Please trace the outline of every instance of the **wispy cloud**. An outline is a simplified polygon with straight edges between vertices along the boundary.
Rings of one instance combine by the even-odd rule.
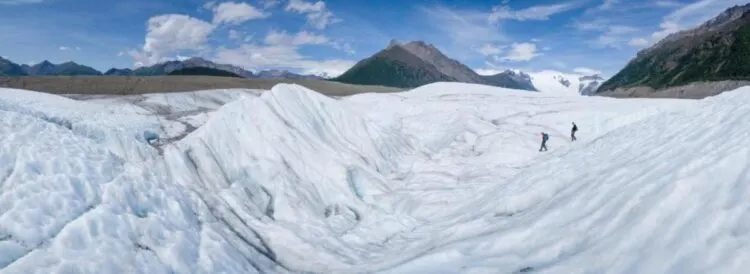
[[[594,69],[586,67],[578,67],[573,69],[573,72],[583,75],[591,76],[592,75],[601,75],[602,73],[601,71]]]
[[[492,25],[487,22],[487,17],[490,13],[473,10],[456,10],[441,6],[434,7],[422,7],[421,10],[427,17],[431,24],[437,28],[439,32],[448,37],[456,44],[462,45],[466,47],[473,47],[487,43],[495,43],[507,40],[503,33],[497,27]]]
[[[81,48],[77,46],[73,47],[65,46],[60,46],[59,49],[61,51],[73,51],[71,50],[80,51],[81,49]]]
[[[504,20],[515,20],[519,21],[536,20],[548,20],[553,15],[571,10],[579,6],[579,2],[567,2],[569,3],[564,3],[549,5],[540,5],[518,10],[514,10],[507,5],[501,5],[493,7],[492,11],[488,17],[488,22],[495,23]]]
[[[667,36],[669,34],[682,30],[695,27],[711,18],[716,16],[728,8],[735,5],[743,5],[748,3],[747,0],[701,0],[691,4],[682,6],[671,13],[664,17],[660,27],[661,29],[651,36],[655,39],[660,39]],[[668,2],[661,1],[663,4]]]
[[[481,46],[477,51],[483,55],[486,56],[490,56],[499,55],[507,46],[496,45],[490,44],[488,43]]]
[[[44,2],[44,0],[0,0],[0,5],[11,5],[30,4],[35,4]]]
[[[612,48],[619,48],[628,43],[632,38],[633,34],[638,32],[637,28],[625,25],[609,23],[609,20],[601,19],[597,19],[592,21],[577,21],[574,25],[577,30],[585,32],[591,32],[596,33],[596,37],[586,42],[588,44],[592,47],[597,48],[611,47]]]
[[[629,41],[629,45],[634,47],[641,48],[654,44],[671,34],[696,27],[700,24],[718,15],[730,7],[737,5],[742,5],[747,4],[747,0],[702,0],[689,4],[683,4],[676,1],[668,0],[659,0],[651,3],[652,5],[665,8],[674,8],[674,10],[662,18],[656,30],[647,35],[642,35],[638,37],[634,37]]]
[[[529,61],[541,55],[537,50],[536,44],[530,43],[514,43],[510,46],[510,50],[507,55],[499,59],[503,61]]]
[[[302,55],[298,50],[298,46],[288,45],[262,45],[249,43],[236,48],[229,48],[221,47],[217,49],[215,58],[218,62],[231,64],[243,67],[247,69],[255,70],[272,68],[279,69],[296,69],[308,74],[325,74],[331,76],[338,76],[353,66],[356,62],[349,60],[334,59],[326,60],[314,60],[307,56]]]
[[[246,3],[229,2],[225,2],[212,7],[214,12],[213,21],[214,24],[220,24],[224,23],[229,24],[239,24],[249,20],[266,18],[272,15],[271,14],[260,10]]]
[[[294,12],[301,14],[305,14],[307,17],[308,23],[314,27],[321,30],[326,28],[330,24],[336,23],[342,20],[338,18],[326,7],[325,1],[319,1],[314,3],[307,2],[303,0],[289,0],[289,2],[285,8],[285,11]]]
[[[649,44],[649,40],[642,38],[634,38],[629,41],[629,45],[633,47],[640,48],[647,46]]]

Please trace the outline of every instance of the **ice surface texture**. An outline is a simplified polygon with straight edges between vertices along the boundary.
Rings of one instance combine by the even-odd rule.
[[[0,90],[0,273],[502,273],[525,272],[564,273],[743,273],[750,265],[750,149],[745,145],[750,131],[750,87],[699,101],[655,99],[616,99],[539,93],[457,83],[436,83],[401,93],[356,95],[335,100],[299,86],[282,84],[265,93],[237,90],[94,99],[81,101],[21,90]],[[539,153],[540,131],[550,133],[549,152]],[[571,121],[579,125],[576,143],[569,140]]]

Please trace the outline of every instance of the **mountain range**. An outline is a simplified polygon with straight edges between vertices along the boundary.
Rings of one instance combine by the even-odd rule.
[[[549,79],[546,74],[528,73],[516,70],[508,70],[492,75],[480,75],[465,65],[448,57],[433,46],[421,41],[415,41],[403,44],[393,41],[388,47],[371,57],[360,62],[340,77],[329,79],[325,76],[296,74],[285,70],[265,70],[255,73],[236,66],[215,63],[198,57],[181,60],[174,60],[135,69],[118,69],[114,68],[102,73],[90,67],[72,62],[57,64],[46,61],[30,66],[16,64],[0,56],[0,75],[11,76],[94,75],[119,76],[203,75],[237,77],[256,79],[290,79],[294,80],[307,79],[330,80],[355,84],[362,84],[409,88],[440,81],[452,81],[483,84],[522,90],[539,91],[564,90],[588,95],[589,86],[577,88],[581,77],[599,77],[564,74],[555,71],[558,79]],[[590,81],[597,87],[600,82]],[[550,85],[549,80],[558,83]],[[353,77],[348,81],[347,77]]]
[[[612,93],[634,94],[641,93],[637,96],[647,96],[652,93],[670,90],[680,93],[695,93],[692,97],[705,97],[738,85],[726,82],[731,82],[750,81],[750,72],[747,68],[750,63],[750,4],[733,6],[695,28],[671,34],[652,46],[642,50],[621,70],[598,88],[597,94]]]
[[[255,73],[236,66],[224,64],[218,64],[202,58],[196,57],[183,60],[173,60],[145,67],[140,67],[134,70],[130,69],[122,69],[112,68],[103,73],[91,67],[71,62],[56,64],[46,60],[34,65],[19,65],[7,59],[0,57],[0,76],[80,76],[85,75],[94,76],[98,75],[115,76],[162,76],[169,75],[173,72],[189,68],[204,68],[229,72],[233,75],[238,75],[245,78],[260,79],[324,79],[324,76],[312,75],[302,75],[293,73],[283,70],[265,70]],[[220,73],[203,70],[197,70],[206,72],[209,75],[216,75]]]

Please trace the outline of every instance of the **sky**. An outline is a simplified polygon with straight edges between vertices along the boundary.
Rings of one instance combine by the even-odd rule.
[[[606,77],[615,74],[639,51],[671,33],[697,26],[732,6],[746,4],[747,0],[435,0],[330,0],[324,1],[288,0],[209,1],[199,0],[0,0],[0,55],[20,64],[30,64],[48,60],[54,63],[73,61],[104,71],[110,68],[131,68],[195,56],[255,71],[265,69],[284,69],[300,73],[326,74],[335,76],[387,46],[392,39],[404,42],[419,40],[432,44],[444,53],[483,74],[492,74],[508,69],[518,69],[529,72],[548,70],[584,74],[599,73]]]

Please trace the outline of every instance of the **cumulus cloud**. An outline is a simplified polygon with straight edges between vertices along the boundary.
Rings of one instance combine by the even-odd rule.
[[[498,59],[505,61],[529,61],[541,55],[541,53],[538,53],[536,45],[532,43],[514,43],[510,46],[510,50],[507,55]]]
[[[249,20],[266,18],[270,16],[270,13],[262,11],[246,3],[226,2],[213,6],[212,9],[214,11],[213,24],[239,24]]]
[[[168,54],[182,50],[196,50],[204,48],[208,37],[215,28],[213,24],[186,15],[176,14],[167,14],[153,17],[148,20],[147,27],[147,32],[144,44],[140,50],[130,50],[129,53],[136,61],[136,66],[142,66],[151,65],[162,61]]]
[[[514,10],[506,5],[501,5],[493,7],[492,11],[488,17],[488,21],[492,23],[504,20],[515,20],[519,21],[536,20],[548,20],[553,15],[571,10],[577,7],[577,4],[573,3],[560,3],[562,4],[543,5],[539,5],[519,10]]]
[[[284,10],[288,12],[295,12],[300,14],[304,14],[307,16],[307,20],[309,24],[318,29],[325,29],[329,25],[340,21],[340,19],[336,18],[332,12],[327,8],[325,2],[321,1],[318,1],[314,3],[307,2],[303,0],[290,0]]]
[[[334,76],[338,76],[353,66],[356,62],[349,60],[313,60],[299,53],[298,48],[292,45],[267,45],[245,44],[236,48],[231,48],[219,47],[215,58],[218,62],[230,64],[253,70],[267,69],[271,68],[300,70],[303,74],[310,74]]]
[[[491,56],[500,54],[506,47],[504,46],[500,46],[494,45],[487,43],[478,49],[478,52],[485,56]]]
[[[235,48],[220,47],[217,51],[215,59],[220,62],[231,64],[254,70],[273,68],[278,69],[285,69],[298,70],[306,74],[338,76],[354,65],[355,61],[338,59],[332,60],[313,60],[299,52],[300,47],[306,45],[320,45],[334,47],[342,47],[340,43],[335,42],[325,36],[303,31],[293,34],[271,30],[263,40],[263,44],[247,43]]]

